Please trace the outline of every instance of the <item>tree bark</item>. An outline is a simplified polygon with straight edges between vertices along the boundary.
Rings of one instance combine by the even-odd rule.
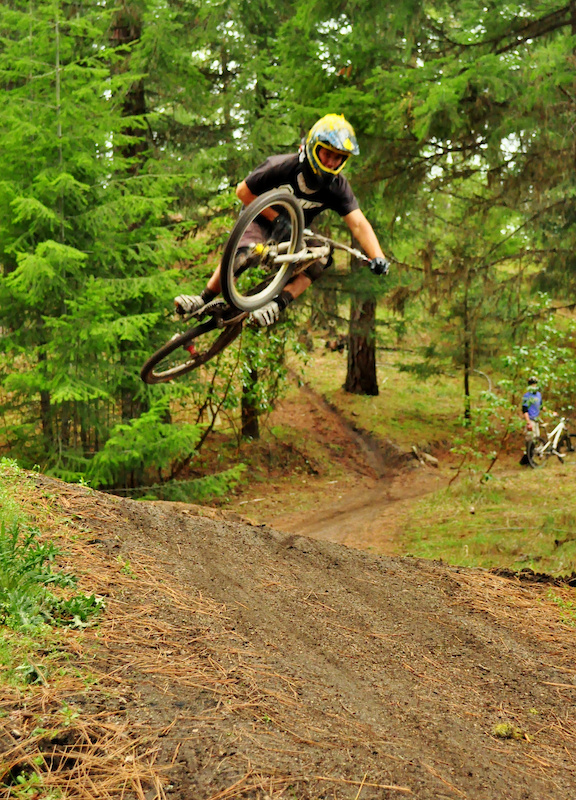
[[[471,325],[468,293],[470,281],[469,271],[466,268],[465,277],[465,289],[463,307],[463,357],[464,379],[464,417],[466,424],[470,424],[471,414],[470,377],[472,369],[472,340]]]
[[[372,300],[358,300],[352,297],[351,312],[349,335],[347,372],[344,390],[350,393],[374,396],[379,394],[376,372],[375,341],[375,322],[376,302]]]
[[[258,378],[256,369],[250,369],[247,381],[242,388],[241,411],[241,437],[255,440],[259,440],[259,427],[258,410],[254,404],[252,399],[253,395],[253,390]]]

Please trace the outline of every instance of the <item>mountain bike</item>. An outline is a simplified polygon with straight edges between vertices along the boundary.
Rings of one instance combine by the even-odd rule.
[[[568,427],[569,420],[565,417],[561,417],[557,425],[548,434],[544,423],[540,424],[540,428],[544,430],[545,436],[540,435],[533,438],[526,443],[526,455],[529,463],[532,468],[538,468],[544,465],[551,456],[555,455],[559,460],[563,462],[567,453],[572,452],[576,449],[573,439],[576,439],[576,434],[569,434]]]
[[[302,209],[297,199],[287,190],[274,190],[260,196],[242,211],[227,241],[221,264],[222,293],[225,299],[212,301],[193,314],[181,316],[182,323],[195,323],[185,331],[177,333],[145,361],[140,373],[142,380],[150,385],[170,381],[203,365],[220,353],[239,336],[252,311],[257,310],[276,297],[290,280],[316,261],[330,259],[334,250],[346,251],[359,260],[369,263],[370,259],[362,252],[305,228]],[[247,242],[248,229],[268,208],[274,213],[284,213],[290,223],[290,239],[280,242],[271,238],[266,241]]]
[[[359,260],[368,263],[372,260],[359,250],[337,242],[305,228],[302,207],[299,200],[289,191],[282,189],[275,189],[258,197],[242,211],[226,244],[221,265],[222,294],[229,304],[240,310],[254,311],[277,297],[288,282],[316,261],[330,258],[334,249],[346,251]],[[265,221],[270,213],[283,215],[290,224],[290,240],[278,242],[271,238],[267,241],[247,242],[246,238],[254,222]]]

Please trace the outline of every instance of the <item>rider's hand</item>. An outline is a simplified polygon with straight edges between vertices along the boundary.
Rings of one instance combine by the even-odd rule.
[[[390,265],[387,259],[380,257],[376,257],[371,260],[369,266],[370,270],[372,274],[380,276],[384,276],[388,274]]]
[[[261,308],[254,311],[250,314],[250,321],[256,322],[258,326],[263,327],[270,325],[278,320],[280,313],[280,307],[278,303],[273,300]]]
[[[284,213],[279,213],[272,223],[270,238],[278,243],[288,241],[291,236],[291,224],[289,219]]]
[[[528,430],[533,430],[533,424],[530,420],[529,422],[527,422],[526,426]]]

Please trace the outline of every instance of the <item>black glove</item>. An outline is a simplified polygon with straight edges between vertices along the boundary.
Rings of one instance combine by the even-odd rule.
[[[271,239],[278,243],[288,241],[291,236],[291,224],[289,219],[285,214],[279,213],[277,217],[273,221],[270,234],[270,239]]]
[[[376,257],[371,260],[369,266],[370,270],[372,274],[380,276],[384,276],[388,274],[390,265],[388,261],[384,258],[380,257]]]

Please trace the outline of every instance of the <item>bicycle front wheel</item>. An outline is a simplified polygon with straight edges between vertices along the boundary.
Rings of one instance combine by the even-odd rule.
[[[294,271],[294,265],[277,258],[280,250],[282,255],[289,255],[298,252],[302,247],[304,220],[302,208],[295,196],[286,190],[273,190],[258,197],[242,211],[230,235],[222,258],[221,269],[222,292],[227,302],[243,312],[256,310],[275,298],[290,279]],[[270,224],[265,215],[267,208],[284,215],[289,219],[291,229],[289,241],[281,243],[271,238],[267,239],[265,232]]]
[[[213,318],[181,334],[176,334],[147,360],[141,369],[140,376],[145,383],[154,384],[171,381],[201,366],[218,354],[234,340],[241,333],[243,322],[231,323],[223,328],[218,327],[216,319]]]
[[[538,468],[545,464],[551,453],[551,448],[544,450],[547,441],[542,437],[535,437],[527,443],[526,452],[529,464],[533,468]]]
[[[573,446],[569,434],[565,433],[560,439],[558,443],[557,449],[560,454],[561,458],[565,457],[569,453],[573,451]]]

